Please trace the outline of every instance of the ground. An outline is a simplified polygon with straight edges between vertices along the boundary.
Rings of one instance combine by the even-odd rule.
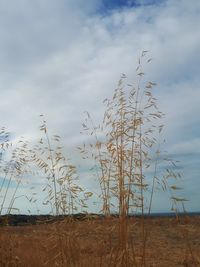
[[[119,222],[118,218],[95,218],[91,219],[71,221],[66,219],[62,221],[52,223],[20,226],[4,226],[0,227],[0,266],[18,267],[63,266],[81,266],[85,267],[106,266],[141,266],[143,246],[142,237],[141,218],[132,218],[128,219],[128,237],[126,250],[122,250],[119,244]],[[179,222],[173,217],[166,217],[162,218],[154,217],[145,219],[145,228],[147,232],[147,236],[145,258],[145,263],[147,267],[200,266],[200,216],[192,216],[194,217],[181,218]]]

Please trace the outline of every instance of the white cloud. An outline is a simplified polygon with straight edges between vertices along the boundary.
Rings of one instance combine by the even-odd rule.
[[[200,139],[198,138],[194,139],[192,139],[181,143],[177,143],[173,145],[172,149],[170,150],[172,153],[185,155],[190,154],[197,154],[195,153],[199,154],[200,152]]]

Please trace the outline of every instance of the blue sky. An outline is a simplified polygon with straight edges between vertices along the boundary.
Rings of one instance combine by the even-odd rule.
[[[124,0],[126,1],[120,0],[115,1],[111,0],[111,1],[102,0],[100,6],[98,10],[98,12],[105,14],[111,11],[111,12],[117,9],[127,8],[134,7],[138,7],[139,4],[138,1],[130,1]]]
[[[104,13],[104,14],[109,12],[110,11],[112,12],[116,10],[117,9],[119,10],[125,8],[137,8],[141,6],[156,5],[164,4],[165,0],[111,0],[109,1],[105,0],[101,0],[99,6],[99,8],[97,9],[101,14],[101,12]]]
[[[81,182],[91,189],[96,186],[87,169],[80,160],[75,148],[83,142],[83,137],[79,134],[84,116],[83,111],[88,110],[99,121],[103,112],[102,100],[112,95],[121,73],[126,73],[130,80],[134,82],[135,76],[134,71],[138,62],[138,58],[142,50],[149,50],[150,55],[153,59],[151,64],[146,68],[146,78],[155,81],[158,85],[155,90],[155,94],[159,101],[161,110],[166,114],[164,122],[166,126],[163,133],[166,140],[165,148],[171,156],[180,161],[183,177],[184,195],[190,200],[187,204],[188,209],[192,211],[199,210],[200,197],[199,193],[200,187],[200,120],[199,116],[200,86],[199,66],[200,62],[200,2],[196,0],[170,0],[160,1],[142,0],[128,1],[88,0],[34,1],[20,0],[16,2],[9,0],[0,0],[0,91],[1,95],[0,114],[0,127],[5,126],[11,131],[14,144],[22,135],[30,141],[35,141],[39,135],[38,128],[40,124],[39,114],[46,114],[51,131],[61,135],[67,153],[75,164],[80,165],[80,172]],[[155,201],[154,211],[168,211],[170,206],[166,197],[159,195]],[[23,212],[26,212],[28,203],[19,200],[17,204]],[[35,183],[39,192],[41,188],[39,178],[29,183]],[[21,188],[20,195],[28,191],[27,187]]]

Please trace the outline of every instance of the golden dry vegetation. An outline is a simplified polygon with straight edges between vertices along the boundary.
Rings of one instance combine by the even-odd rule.
[[[1,240],[0,244],[1,266],[25,266],[29,267],[48,266],[92,266],[141,266],[142,262],[143,245],[141,242],[141,223],[139,218],[129,218],[128,223],[128,245],[126,251],[120,250],[119,239],[119,223],[118,218],[101,218],[82,221],[74,221],[72,222],[65,220],[56,223],[31,226],[5,226],[0,228],[0,236]],[[147,239],[145,257],[145,266],[165,267],[174,266],[200,266],[200,217],[193,217],[181,218],[178,224],[176,217],[166,217],[146,218],[145,222],[147,233]]]

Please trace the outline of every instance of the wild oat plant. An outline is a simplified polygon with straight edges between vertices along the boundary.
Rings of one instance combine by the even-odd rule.
[[[29,153],[28,148],[28,142],[22,137],[14,146],[9,140],[9,133],[5,133],[4,130],[1,133],[1,141],[2,139],[1,148],[0,173],[1,177],[0,196],[0,215],[5,214],[9,214],[14,211],[19,213],[19,209],[14,205],[17,199],[23,197],[30,199],[25,195],[19,195],[18,193],[20,186],[23,186],[27,182],[25,178],[30,171],[28,163],[29,159],[28,158]]]
[[[91,169],[94,171],[98,179],[101,191],[100,198],[102,201],[102,212],[108,217],[116,207],[120,218],[119,225],[119,245],[121,248],[121,253],[119,257],[120,266],[130,266],[125,264],[135,264],[136,260],[127,255],[129,250],[128,237],[128,221],[127,219],[129,215],[141,214],[141,227],[142,259],[141,266],[145,266],[145,252],[148,230],[145,224],[145,214],[150,215],[153,204],[153,198],[155,189],[159,187],[165,191],[170,191],[174,209],[178,202],[184,202],[185,198],[180,198],[174,195],[174,191],[180,188],[173,183],[176,179],[180,178],[180,174],[174,171],[175,162],[171,159],[162,156],[160,151],[161,143],[161,134],[163,127],[162,119],[164,115],[158,108],[157,100],[153,93],[156,83],[151,81],[145,82],[144,65],[149,63],[152,59],[147,57],[147,51],[143,51],[138,63],[136,70],[136,82],[133,84],[128,82],[126,75],[122,74],[112,98],[103,100],[105,107],[105,111],[102,123],[95,125],[93,117],[86,111],[86,119],[82,125],[83,129],[82,133],[92,137],[90,142],[78,148],[84,159],[93,158],[94,164]],[[170,166],[166,168],[166,172],[161,176],[159,172],[159,165],[164,163]]]
[[[86,201],[88,197],[88,192],[85,192],[80,185],[79,178],[75,166],[70,163],[70,159],[66,158],[63,152],[63,147],[61,146],[60,137],[59,135],[50,136],[46,121],[44,118],[40,129],[43,134],[38,143],[34,147],[31,151],[31,161],[35,163],[38,168],[45,174],[46,182],[44,186],[43,190],[46,194],[47,192],[46,199],[43,203],[45,205],[50,205],[51,209],[51,213],[54,215],[71,215],[78,212],[82,208],[87,208]]]

